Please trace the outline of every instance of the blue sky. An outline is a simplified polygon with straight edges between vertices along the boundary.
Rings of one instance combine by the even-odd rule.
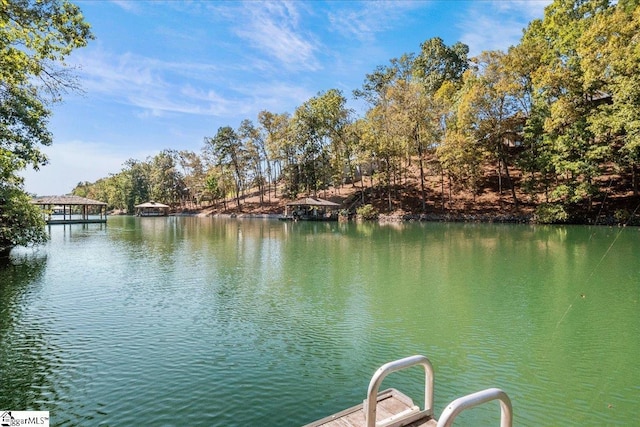
[[[337,87],[348,98],[350,107],[359,108],[352,98],[352,91],[362,86],[366,74],[404,53],[419,52],[421,43],[432,37],[441,37],[449,46],[458,40],[469,45],[472,56],[484,50],[505,49],[519,41],[524,27],[533,19],[541,17],[550,0],[537,0],[307,1],[276,2],[246,1],[195,1],[94,0],[74,2],[80,6],[96,37],[87,47],[73,53],[67,62],[75,67],[85,93],[66,95],[64,103],[54,105],[50,128],[54,135],[54,145],[44,148],[51,162],[36,172],[25,171],[25,190],[38,195],[68,194],[79,181],[92,181],[119,172],[127,159],[144,160],[164,149],[190,150],[200,153],[205,137],[214,136],[220,126],[237,127],[243,119],[256,120],[260,110],[293,113],[296,107],[322,91]]]

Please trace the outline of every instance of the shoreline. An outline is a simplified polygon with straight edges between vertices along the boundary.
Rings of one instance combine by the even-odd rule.
[[[616,226],[620,227],[631,226],[640,226],[640,219],[633,218],[625,223],[621,223],[612,216],[602,217],[595,221],[586,220],[582,222],[578,221],[570,221],[563,223],[546,224],[537,222],[533,214],[486,214],[464,213],[447,213],[439,214],[435,213],[421,214],[405,213],[407,214],[380,214],[377,220],[369,220],[371,222],[376,222],[382,224],[412,222],[468,223],[507,224],[554,225]],[[171,213],[170,216],[181,216],[223,218],[250,219],[278,219],[283,215],[278,213],[225,213],[201,212],[179,213]],[[368,220],[350,219],[349,222],[367,222]]]

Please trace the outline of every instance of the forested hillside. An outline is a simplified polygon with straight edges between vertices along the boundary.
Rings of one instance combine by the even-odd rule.
[[[348,108],[346,95],[335,88],[318,93],[291,113],[262,111],[257,118],[244,120],[237,128],[223,126],[212,136],[204,137],[202,152],[166,150],[147,160],[128,160],[121,171],[93,183],[79,183],[73,193],[106,201],[113,208],[131,212],[135,204],[152,199],[177,206],[219,204],[225,209],[242,210],[242,198],[255,193],[260,203],[305,195],[340,194],[340,188],[350,188],[353,195],[345,208],[355,209],[359,204],[374,203],[381,212],[433,213],[474,211],[486,204],[493,213],[534,213],[539,222],[602,222],[601,217],[627,224],[638,213],[640,157],[640,8],[639,0],[555,0],[545,11],[544,18],[529,23],[519,44],[506,51],[487,51],[470,58],[468,46],[458,42],[448,47],[440,38],[427,39],[416,53],[403,53],[364,76],[363,86],[353,91],[353,96],[368,107],[361,115]]]

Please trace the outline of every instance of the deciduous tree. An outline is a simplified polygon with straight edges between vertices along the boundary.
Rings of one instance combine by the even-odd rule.
[[[282,173],[286,169],[288,164],[294,162],[295,154],[295,149],[289,137],[289,128],[290,117],[287,113],[277,114],[263,110],[258,115],[258,121],[260,125],[261,131],[264,135],[262,139],[264,142],[265,157],[270,186],[281,177],[286,181],[289,179]],[[274,195],[276,195],[276,186],[274,185]]]
[[[597,107],[588,120],[590,129],[598,140],[607,141],[613,145],[614,153],[613,158],[622,170],[630,170],[632,177],[632,187],[635,195],[638,195],[640,164],[640,82],[640,39],[640,3],[636,0],[622,0],[607,11],[594,16],[590,26],[583,32],[578,40],[577,53],[582,59],[581,65],[584,72],[583,87],[592,93],[592,102],[597,103]]]
[[[205,154],[209,156],[212,161],[212,163],[224,169],[229,169],[233,173],[235,188],[235,198],[238,209],[240,209],[240,193],[243,187],[245,179],[245,174],[246,152],[236,131],[228,126],[219,128],[215,136],[205,138]]]
[[[596,17],[609,11],[610,4],[609,0],[556,0],[546,8],[544,18],[540,20],[534,20],[528,27],[521,42],[521,49],[528,50],[537,56],[530,64],[534,67],[530,72],[535,97],[533,113],[545,115],[532,120],[543,124],[538,135],[531,135],[530,143],[537,143],[541,151],[545,151],[555,173],[555,185],[551,192],[552,199],[571,206],[586,201],[589,206],[597,190],[593,180],[601,174],[604,163],[610,156],[610,147],[603,139],[597,138],[589,124],[590,117],[598,108],[598,102],[593,102],[599,93],[594,86],[585,86],[583,58],[578,51],[581,37],[593,23]]]
[[[46,163],[46,158],[40,147],[50,145],[53,137],[47,127],[50,114],[50,105],[59,100],[64,91],[78,89],[73,75],[65,65],[64,59],[75,49],[83,47],[92,36],[79,8],[71,3],[63,0],[0,0],[0,173],[2,177],[0,203],[0,228],[2,235],[0,239],[0,251],[7,253],[12,245],[38,244],[42,242],[44,233],[39,211],[28,203],[29,197],[22,191],[22,182],[16,173],[30,164],[35,170]]]

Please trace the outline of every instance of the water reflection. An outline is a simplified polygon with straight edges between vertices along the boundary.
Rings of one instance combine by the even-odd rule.
[[[107,229],[107,224],[101,223],[95,224],[55,224],[46,226],[50,238],[56,241],[65,241],[72,242],[92,237],[97,233],[104,234]]]
[[[46,326],[46,313],[42,312],[43,307],[37,302],[42,298],[42,279],[47,263],[47,255],[36,251],[22,251],[18,248],[13,251],[10,258],[0,259],[0,359],[2,363],[2,379],[0,383],[0,408],[26,408],[36,410],[43,408],[40,403],[45,395],[55,391],[52,382],[55,370],[53,368],[56,349],[52,345]],[[29,327],[21,327],[27,322]]]
[[[142,418],[156,424],[171,425],[178,411],[184,424],[231,425],[301,425],[361,401],[372,373],[381,363],[415,353],[427,354],[436,367],[436,409],[463,393],[491,386],[505,387],[516,404],[516,425],[534,425],[543,412],[562,425],[593,421],[633,424],[640,372],[634,365],[640,346],[638,231],[600,228],[461,224],[399,224],[312,223],[210,218],[151,218],[115,217],[103,227],[51,228],[52,241],[34,257],[18,258],[2,269],[0,321],[0,371],[14,373],[16,379],[0,384],[0,407],[24,405],[57,412],[56,425],[126,425]],[[420,398],[420,384],[411,373],[390,378],[390,383]],[[492,425],[493,411],[466,424]]]

